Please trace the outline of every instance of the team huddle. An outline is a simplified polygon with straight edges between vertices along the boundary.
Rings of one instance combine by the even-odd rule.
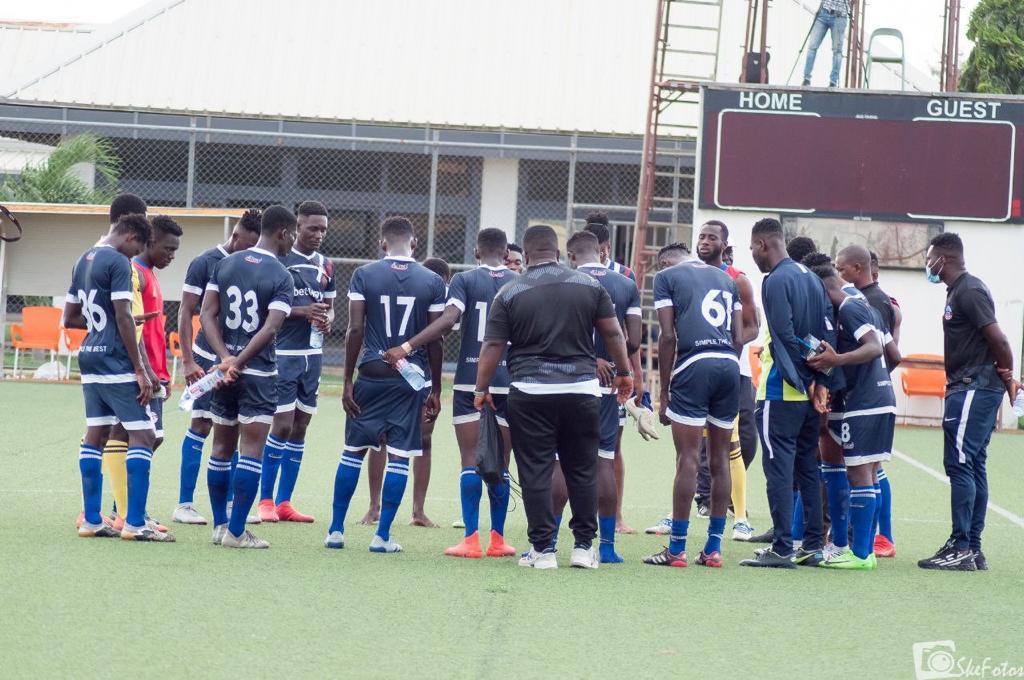
[[[464,538],[443,553],[465,558],[517,556],[504,534],[512,483],[509,467],[514,450],[530,527],[522,567],[553,568],[563,509],[572,506],[573,567],[623,562],[615,547],[616,530],[622,531],[622,433],[630,414],[643,438],[657,437],[654,420],[671,427],[676,460],[670,513],[647,532],[668,536],[667,547],[642,559],[648,565],[686,567],[691,507],[708,520],[707,538],[693,562],[719,568],[729,513],[735,541],[771,543],[741,564],[762,567],[818,566],[868,571],[894,552],[891,485],[881,465],[892,455],[897,407],[890,374],[899,363],[899,306],[877,285],[877,257],[861,246],[845,247],[834,260],[800,238],[786,244],[778,221],[766,218],[753,227],[750,253],[763,274],[761,320],[750,280],[732,265],[726,224],[713,220],[700,227],[695,260],[684,243],[667,245],[658,254],[653,293],[659,392],[656,412],[642,386],[640,351],[643,335],[641,296],[632,272],[610,257],[607,217],[597,212],[566,243],[568,267],[547,262],[550,228],[530,227],[520,249],[499,229],[481,229],[475,243],[477,267],[451,275],[444,261],[416,262],[414,227],[405,217],[390,217],[380,226],[381,259],[356,268],[347,285],[348,323],[344,349],[344,442],[333,485],[332,515],[323,545],[334,550],[346,547],[345,525],[367,453],[370,461],[372,553],[401,552],[391,532],[411,472],[415,476],[414,523],[431,525],[423,510],[432,430],[441,410],[442,344],[453,331],[461,333],[450,409],[460,456],[459,482]],[[317,201],[305,201],[293,212],[280,205],[245,212],[225,242],[201,253],[187,267],[178,322],[184,376],[193,385],[212,375],[212,390],[186,396],[192,419],[182,442],[177,523],[206,525],[194,502],[205,440],[213,438],[206,473],[214,545],[237,548],[268,548],[247,524],[315,521],[291,504],[320,385],[324,338],[331,328],[337,284],[331,261],[318,252],[328,228],[328,211]],[[160,289],[152,270],[170,265],[183,233],[166,215],[148,218],[143,200],[125,193],[111,203],[111,230],[75,264],[64,312],[64,326],[88,330],[79,358],[87,424],[79,452],[83,499],[78,535],[173,543],[173,534],[146,512],[151,460],[163,438],[162,413],[169,386]],[[560,359],[538,360],[515,341],[534,332],[514,309],[544,286],[571,283],[596,309],[590,331]],[[588,394],[595,375],[596,466],[588,456],[589,432],[561,442],[552,460],[537,460],[522,433],[531,409],[560,408],[559,393]],[[968,533],[920,565],[929,568],[985,568],[979,544],[983,517],[967,517]],[[747,472],[760,441],[773,529],[756,536],[746,511]],[[475,460],[488,415],[497,423],[503,469],[483,477]],[[480,507],[486,485],[491,527],[485,548],[480,538]],[[755,394],[750,349],[760,337],[762,372]],[[110,516],[101,511],[104,475],[115,493]],[[508,425],[513,400],[520,428]],[[384,468],[374,483],[373,460]]]

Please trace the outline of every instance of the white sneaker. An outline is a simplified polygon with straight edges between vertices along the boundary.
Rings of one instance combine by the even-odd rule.
[[[324,541],[324,547],[331,549],[341,549],[345,547],[344,534],[340,531],[335,531],[328,534]]]
[[[386,541],[379,536],[375,534],[369,547],[369,552],[380,553],[395,553],[403,551],[401,545],[390,539]]]
[[[667,535],[671,533],[671,514],[670,514],[658,521],[658,523],[651,527],[645,529],[645,534],[658,535]]]
[[[236,537],[228,531],[225,526],[225,531],[220,544],[225,547],[249,549],[265,549],[270,547],[268,542],[255,536],[251,531],[245,530],[241,536]]]
[[[574,547],[571,555],[570,566],[576,568],[593,569],[597,569],[599,565],[598,555],[596,547],[593,545],[589,548]]]
[[[227,523],[223,524],[214,526],[212,534],[212,543],[216,545],[221,545],[224,537],[227,531]]]
[[[750,524],[745,520],[739,520],[734,523],[732,536],[732,540],[747,542],[753,537],[754,531]]]
[[[257,524],[261,524],[262,521],[258,514],[255,515],[249,514],[246,519],[246,524],[251,525]],[[233,506],[233,501],[227,501],[226,512],[227,517],[231,517]]]
[[[532,548],[520,557],[518,564],[523,567],[528,567],[538,569],[557,569],[558,566],[555,552],[538,552]]]
[[[172,520],[173,522],[196,525],[206,525],[208,521],[196,511],[192,503],[182,503],[177,506],[173,513]]]
[[[464,524],[463,520],[459,519],[452,522],[452,528],[463,529],[465,528],[465,524]]]
[[[149,542],[176,542],[173,534],[160,532],[151,526],[147,525],[139,527],[130,525],[126,523],[121,531],[120,536],[122,540]]]
[[[794,550],[797,550],[801,549],[802,545],[802,540],[798,539],[797,540],[793,540],[793,546]]]

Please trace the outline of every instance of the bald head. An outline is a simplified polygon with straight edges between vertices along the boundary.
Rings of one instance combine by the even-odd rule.
[[[549,260],[557,260],[559,255],[557,234],[551,226],[539,224],[529,227],[524,234],[523,243],[523,248],[526,259],[528,265]]]
[[[863,289],[873,283],[870,251],[861,245],[850,245],[841,250],[836,259],[835,266],[842,278],[859,289]]]

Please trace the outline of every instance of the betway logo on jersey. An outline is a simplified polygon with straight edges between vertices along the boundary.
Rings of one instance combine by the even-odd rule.
[[[302,288],[294,288],[293,293],[293,297],[297,298],[300,297],[310,297],[319,302],[322,301],[323,297],[322,292],[308,287]]]
[[[263,259],[250,254],[247,254],[244,259],[247,262],[254,264],[259,264]]]
[[[400,271],[408,271],[409,265],[405,263],[393,262],[390,264],[390,268]]]

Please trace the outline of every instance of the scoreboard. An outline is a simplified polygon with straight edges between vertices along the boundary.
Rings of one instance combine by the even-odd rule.
[[[699,147],[701,170],[699,205],[707,209],[742,210],[856,218],[941,221],[1022,221],[1021,201],[1024,196],[1024,143],[1017,129],[1024,124],[1024,98],[874,93],[867,91],[827,91],[710,85],[702,87],[702,122]]]

